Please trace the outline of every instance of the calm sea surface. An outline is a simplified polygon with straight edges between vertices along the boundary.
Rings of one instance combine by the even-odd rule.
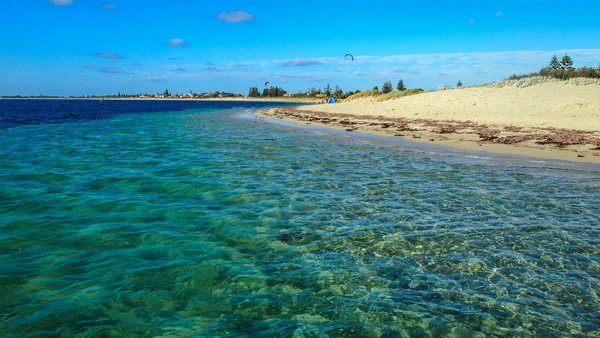
[[[251,111],[274,104],[228,102],[76,101],[0,100],[0,336],[5,337],[454,337],[600,337],[600,166],[456,152],[415,145],[409,142],[287,126],[252,117]]]

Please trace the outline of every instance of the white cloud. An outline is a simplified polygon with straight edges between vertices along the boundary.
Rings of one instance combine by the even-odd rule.
[[[49,0],[50,3],[56,6],[64,6],[71,5],[73,2],[73,0]]]
[[[177,46],[186,47],[192,45],[182,39],[176,38],[173,39],[169,40],[166,44],[170,46]]]
[[[320,65],[324,63],[320,61],[315,59],[309,59],[295,58],[293,59],[283,63],[282,65],[286,67],[301,67],[315,65]]]
[[[255,19],[254,15],[252,15],[243,11],[236,11],[234,12],[223,12],[217,15],[215,19],[221,20],[227,23],[251,22]]]
[[[133,73],[129,72],[126,71],[120,68],[116,67],[108,66],[110,67],[99,66],[87,65],[83,68],[90,69],[91,69],[101,73],[110,74],[124,74],[133,75]]]

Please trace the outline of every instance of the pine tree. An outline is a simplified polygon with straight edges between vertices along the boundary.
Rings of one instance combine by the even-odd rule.
[[[565,54],[561,60],[560,64],[562,65],[563,69],[565,69],[569,70],[574,69],[573,66],[573,60],[569,56]]]
[[[325,87],[324,94],[328,97],[332,96],[331,95],[331,86],[329,84]]]
[[[456,87],[462,87],[463,85],[461,81],[459,80],[457,83]]]
[[[385,94],[389,93],[393,91],[393,89],[391,81],[388,81],[384,83],[382,89],[382,93]]]
[[[550,66],[553,70],[557,70],[564,69],[560,62],[558,60],[556,56],[555,54],[550,61]]]
[[[333,95],[334,97],[338,97],[338,98],[343,96],[343,90],[338,86],[340,85],[336,85],[335,88]]]
[[[402,79],[400,79],[398,83],[396,89],[399,91],[403,91],[407,89],[405,87]]]
[[[378,92],[379,92],[378,86],[375,86],[373,89],[373,91]]]
[[[251,97],[259,97],[260,95],[258,87],[250,87],[248,96]]]

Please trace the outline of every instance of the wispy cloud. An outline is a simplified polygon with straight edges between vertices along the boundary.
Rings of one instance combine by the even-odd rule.
[[[178,60],[182,60],[180,58],[176,57],[170,57],[167,59],[173,61]]]
[[[233,12],[223,12],[217,15],[216,19],[223,21],[227,23],[232,23],[251,22],[255,19],[254,15],[247,13],[243,11],[237,11]]]
[[[325,80],[322,78],[317,76],[311,75],[291,75],[285,74],[280,76],[280,77],[286,79],[291,79],[309,81],[320,81]]]
[[[72,4],[73,2],[73,0],[49,0],[50,3],[56,6],[67,6]]]
[[[123,59],[125,56],[121,54],[108,52],[100,52],[95,54],[96,57],[108,59]]]
[[[184,72],[187,70],[184,68],[178,68],[173,71],[177,72]]]
[[[182,39],[178,38],[174,38],[165,43],[169,46],[173,46],[188,47],[192,45]]]
[[[413,74],[417,75],[421,73],[417,70],[403,69],[396,69],[395,68],[394,73],[409,74]]]
[[[503,14],[503,12],[501,11],[497,11],[496,13],[496,17],[501,17]]]
[[[100,5],[101,8],[107,10],[114,10],[118,8],[116,4],[110,3],[104,3]]]
[[[300,89],[306,84],[317,86],[332,84],[339,84],[344,88],[350,86],[358,89],[371,88],[375,85],[381,86],[383,79],[395,82],[402,78],[407,86],[433,89],[445,82],[455,83],[459,78],[463,83],[478,84],[504,79],[514,73],[519,74],[529,73],[547,65],[552,56],[568,54],[573,58],[577,67],[586,66],[596,66],[600,57],[600,49],[581,49],[577,50],[560,50],[542,51],[538,50],[499,52],[384,55],[379,56],[363,55],[355,59],[354,63],[344,62],[344,58],[338,56],[300,59],[327,66],[303,67],[297,65],[304,62],[294,62],[295,66],[282,67],[289,60],[273,59],[221,62],[178,63],[173,64],[163,63],[146,72],[141,68],[132,68],[141,79],[152,79],[162,82],[176,83],[185,79],[201,79],[205,82],[241,81],[250,85],[261,79],[269,80],[272,84],[281,83],[288,90]],[[98,71],[118,73],[120,69],[106,68]],[[186,71],[177,71],[179,67]]]
[[[301,67],[315,65],[319,65],[323,64],[322,62],[314,59],[309,59],[295,58],[291,60],[283,63],[282,65],[286,67]]]
[[[475,19],[471,17],[470,19],[469,17],[468,23],[471,24],[475,24],[476,23]]]
[[[141,63],[139,63],[135,62],[137,63],[132,63],[132,66],[141,66]]]
[[[163,78],[145,78],[144,80],[145,82],[162,83],[167,82],[167,80]]]
[[[87,65],[83,68],[94,70],[101,73],[108,74],[124,74],[133,75],[133,73],[129,72],[117,67],[109,67],[99,66]]]

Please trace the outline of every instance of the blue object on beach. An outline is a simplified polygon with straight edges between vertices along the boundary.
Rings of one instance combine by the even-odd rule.
[[[333,98],[329,98],[328,103],[330,104],[334,104],[335,103],[335,99]]]

